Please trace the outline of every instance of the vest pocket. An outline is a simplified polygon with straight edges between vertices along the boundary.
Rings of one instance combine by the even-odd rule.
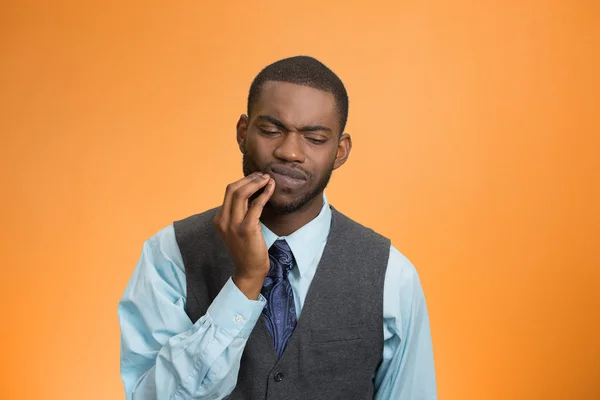
[[[303,369],[304,375],[309,376],[305,384],[316,392],[329,393],[334,387],[336,395],[329,395],[329,399],[356,399],[354,389],[358,388],[360,392],[371,384],[372,373],[370,366],[370,360],[373,356],[373,346],[370,340],[371,336],[365,326],[352,326],[336,328],[319,328],[311,330],[311,340],[302,350],[302,356],[307,360],[307,364],[310,368]]]
[[[363,325],[356,325],[356,326],[328,328],[320,328],[312,329],[310,341],[313,344],[344,342],[357,341],[362,340],[366,335],[366,327]]]

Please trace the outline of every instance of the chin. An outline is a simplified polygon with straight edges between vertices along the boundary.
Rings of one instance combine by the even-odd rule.
[[[308,206],[315,197],[310,195],[310,191],[309,193],[302,192],[297,194],[277,192],[277,189],[275,192],[267,203],[265,208],[271,212],[278,214],[290,214],[301,210]]]
[[[266,205],[265,208],[274,213],[279,214],[285,214],[296,211],[297,205],[296,207],[297,201],[292,200],[288,199],[283,199],[278,196],[273,195]]]

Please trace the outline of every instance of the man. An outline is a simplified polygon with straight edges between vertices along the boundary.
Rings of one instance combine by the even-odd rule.
[[[328,204],[324,191],[332,173],[346,162],[352,148],[351,136],[344,132],[348,111],[348,97],[342,81],[328,68],[313,58],[301,56],[284,59],[265,67],[253,81],[248,98],[247,115],[242,115],[237,124],[237,142],[242,153],[244,178],[227,186],[222,206],[174,223],[149,239],[144,245],[142,255],[118,307],[121,330],[121,374],[128,399],[328,399],[370,399],[423,400],[437,399],[429,321],[423,293],[415,267],[382,236],[346,217]]]

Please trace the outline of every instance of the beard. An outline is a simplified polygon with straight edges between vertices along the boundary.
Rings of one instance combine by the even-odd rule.
[[[277,202],[271,197],[266,204],[264,208],[275,214],[289,214],[301,210],[314,199],[322,194],[329,182],[333,171],[333,162],[331,167],[327,170],[321,179],[307,192],[290,201],[284,202]],[[267,173],[273,163],[268,164],[262,169],[256,166],[244,151],[242,160],[244,177],[256,172]],[[303,169],[307,176],[307,182],[310,186],[314,181],[314,176]],[[252,201],[263,193],[264,188],[262,188],[251,196],[249,200]]]

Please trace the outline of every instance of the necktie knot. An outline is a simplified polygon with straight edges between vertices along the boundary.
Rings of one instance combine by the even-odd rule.
[[[269,250],[270,264],[270,270],[267,276],[274,278],[281,278],[286,277],[293,265],[293,255],[289,246],[285,240],[276,240]]]

